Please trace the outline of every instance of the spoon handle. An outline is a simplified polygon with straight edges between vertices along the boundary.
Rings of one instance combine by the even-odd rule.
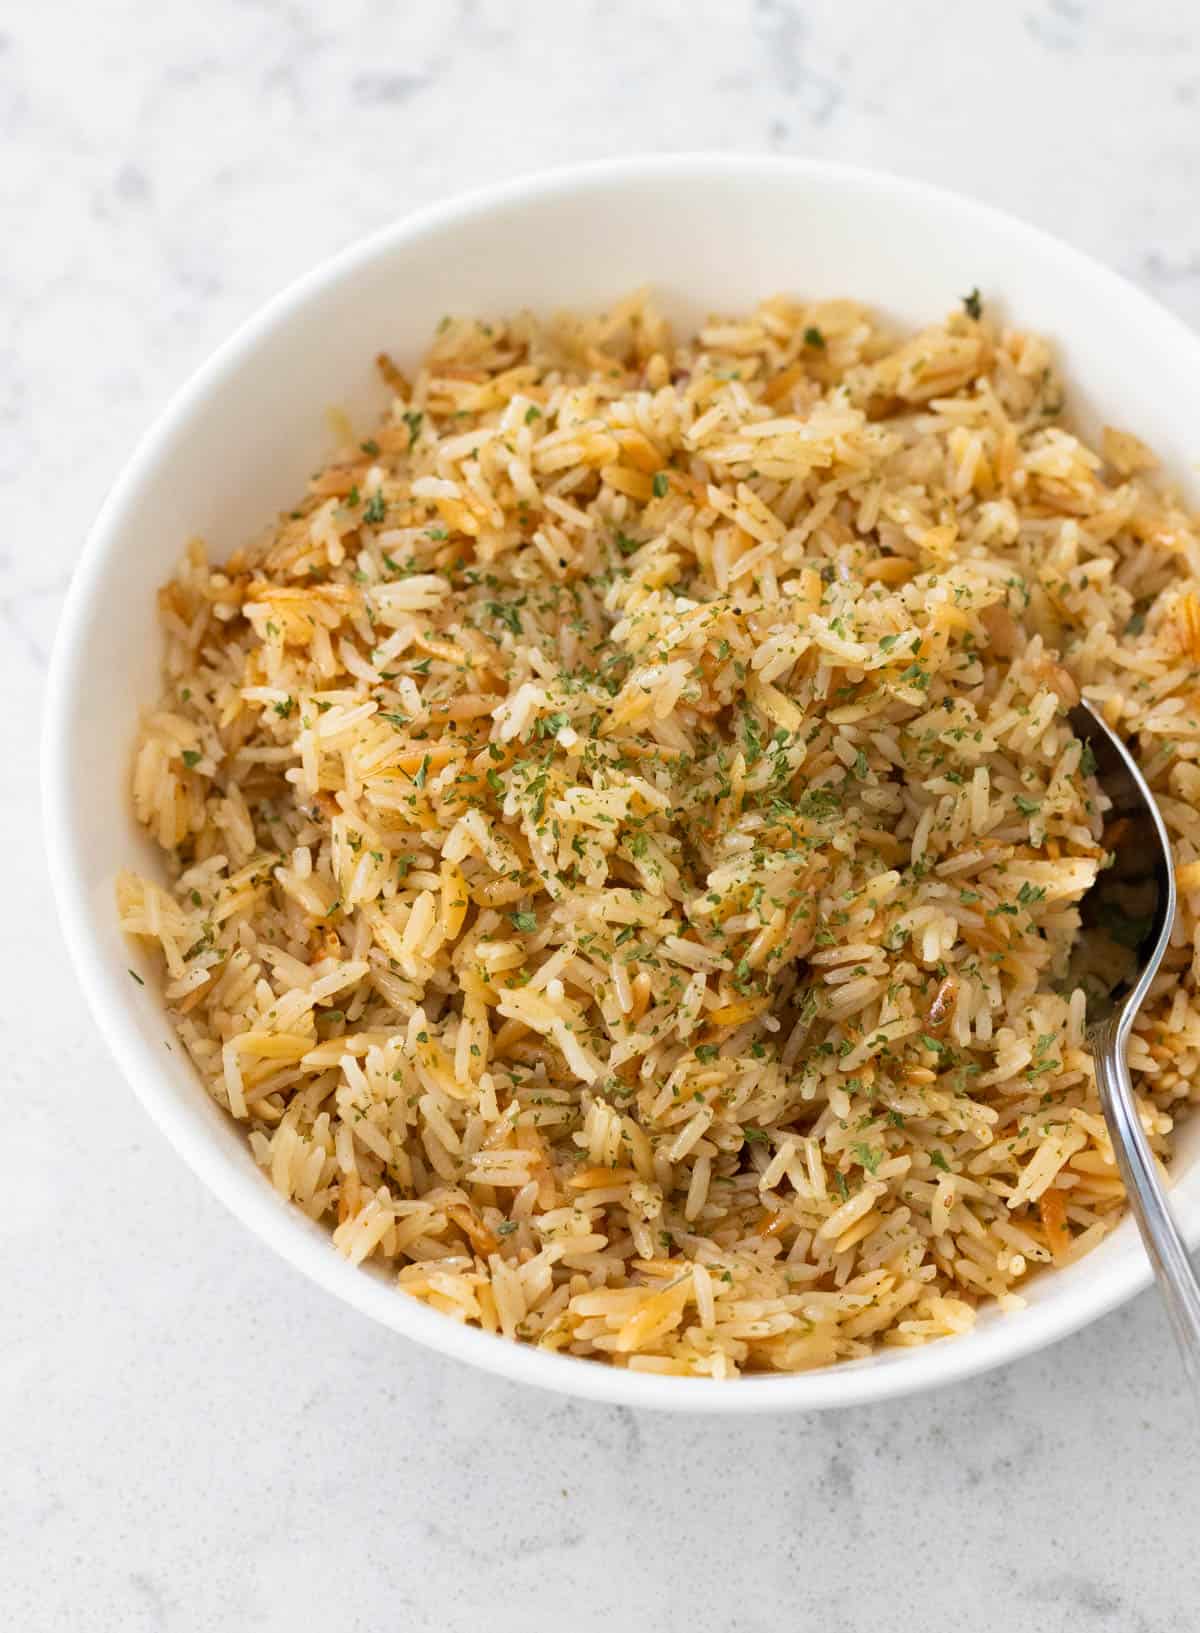
[[[1098,1092],[1129,1201],[1157,1279],[1195,1396],[1200,1400],[1200,1283],[1168,1202],[1155,1161],[1139,1119],[1123,1041],[1115,1025],[1098,1028],[1091,1034]]]

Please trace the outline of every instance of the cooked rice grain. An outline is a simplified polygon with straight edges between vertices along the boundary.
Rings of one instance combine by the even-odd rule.
[[[1135,744],[1175,836],[1182,900],[1172,946],[1130,1051],[1145,1122],[1161,1157],[1197,1083],[1200,872],[1200,539],[1134,436],[1107,430],[1098,455],[1070,432],[1047,345],[960,313],[914,337],[894,337],[858,305],[772,300],[681,345],[640,295],[602,317],[445,322],[412,386],[384,359],[395,401],[371,439],[342,448],[277,525],[215,569],[197,542],[160,598],[167,645],[165,695],[143,722],[132,776],[136,814],[166,852],[170,888],[127,874],[118,887],[124,929],[159,946],[170,1014],[211,1095],[247,1127],[254,1155],[281,1193],[330,1226],[349,1259],[388,1265],[402,1289],[455,1319],[572,1354],[678,1375],[802,1369],[964,1331],[989,1299],[1012,1309],[1029,1274],[1094,1246],[1124,1206],[1082,1033],[1084,996],[1071,964],[1080,900],[1117,840],[1065,711],[1082,689]]]

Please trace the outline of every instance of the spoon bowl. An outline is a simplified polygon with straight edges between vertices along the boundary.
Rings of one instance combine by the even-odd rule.
[[[1095,967],[1110,974],[1107,981],[1090,965],[1083,978],[1088,997],[1087,1039],[1094,1059],[1098,1092],[1127,1196],[1160,1286],[1189,1377],[1200,1398],[1200,1286],[1167,1198],[1162,1176],[1141,1124],[1127,1061],[1128,1041],[1137,1015],[1158,974],[1169,945],[1176,906],[1174,867],[1166,827],[1153,795],[1129,749],[1097,712],[1085,701],[1071,711],[1071,726],[1093,758],[1095,774],[1112,808],[1107,840],[1113,849],[1113,864],[1103,871],[1081,905],[1084,955],[1100,936],[1108,943]]]

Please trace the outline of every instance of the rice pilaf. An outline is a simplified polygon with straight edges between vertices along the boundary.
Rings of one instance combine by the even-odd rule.
[[[1145,1127],[1163,1160],[1197,1078],[1200,870],[1200,538],[1136,437],[1108,429],[1097,452],[1064,427],[1062,392],[1043,340],[994,326],[974,295],[942,325],[899,337],[857,304],[770,301],[680,344],[641,294],[598,318],[445,320],[413,381],[380,359],[394,402],[370,439],[345,443],[290,513],[218,568],[196,542],[160,600],[167,645],[164,697],[142,722],[132,783],[137,816],[168,856],[170,887],[128,873],[117,887],[123,928],[160,948],[166,1004],[209,1093],[246,1128],[254,1156],[281,1193],[331,1227],[342,1253],[389,1267],[400,1288],[455,1318],[553,1349],[659,1372],[708,1375],[802,1369],[965,1331],[990,1299],[1013,1309],[1031,1272],[1087,1252],[1121,1216],[1123,1196],[1083,1041],[1085,994],[1070,965],[1082,898],[1117,843],[1087,753],[1065,718],[1081,689],[1134,744],[1173,834],[1182,903],[1165,967],[1135,1029],[1130,1054]],[[1101,959],[1127,959],[1130,924],[1114,923]]]

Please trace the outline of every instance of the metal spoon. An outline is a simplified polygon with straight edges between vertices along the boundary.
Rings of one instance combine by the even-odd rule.
[[[1126,822],[1112,866],[1102,872],[1080,905],[1085,932],[1079,942],[1086,948],[1088,928],[1105,930],[1111,954],[1123,946],[1128,952],[1127,968],[1117,971],[1109,959],[1110,984],[1090,979],[1087,1038],[1094,1060],[1098,1091],[1118,1165],[1192,1383],[1200,1394],[1200,1285],[1169,1204],[1137,1111],[1126,1055],[1131,1028],[1167,950],[1176,904],[1173,862],[1167,832],[1157,804],[1127,747],[1085,701],[1070,712],[1073,732],[1090,747],[1096,763],[1096,775],[1113,808],[1110,818]]]

